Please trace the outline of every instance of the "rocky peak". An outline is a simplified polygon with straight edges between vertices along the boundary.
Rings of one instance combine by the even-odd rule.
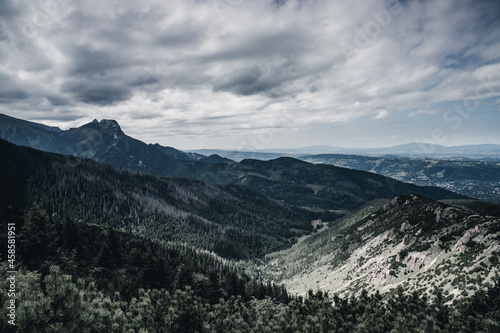
[[[109,127],[116,128],[120,128],[119,124],[114,120],[102,119],[99,123],[100,126],[104,128],[111,128]]]

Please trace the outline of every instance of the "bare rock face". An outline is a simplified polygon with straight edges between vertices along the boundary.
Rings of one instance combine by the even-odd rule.
[[[410,234],[406,234],[404,237],[402,242],[404,246],[408,245],[411,242],[413,237]]]
[[[406,260],[407,269],[415,271],[421,269],[425,264],[427,259],[427,255],[424,253],[420,253],[416,252],[418,253],[413,253],[413,255],[408,257]]]
[[[390,265],[390,261],[388,258],[384,258],[372,268],[370,273],[367,275],[366,282],[369,284],[376,286],[384,284],[387,282],[390,276],[391,272]]]
[[[338,293],[356,293],[363,289],[388,291],[399,285],[404,285],[410,290],[424,290],[431,295],[435,287],[448,291],[452,298],[459,298],[463,290],[479,290],[488,284],[500,267],[490,262],[490,258],[497,264],[498,241],[500,218],[473,214],[468,211],[424,198],[405,195],[380,205],[383,209],[359,218],[356,222],[352,221],[347,225],[336,230],[332,229],[330,234],[318,239],[319,249],[326,252],[328,257],[319,259],[300,273],[284,281],[297,291],[305,292],[311,270],[315,270],[315,279],[323,290]],[[310,251],[311,244],[306,245],[302,242],[302,247],[298,246],[294,253],[309,251],[308,258],[314,255]],[[296,260],[292,260],[292,269],[296,269]],[[459,281],[477,281],[475,285]],[[472,246],[479,242],[482,246]]]
[[[437,207],[434,212],[436,216],[436,222],[439,222],[443,217],[443,211],[441,207]]]
[[[357,257],[359,258],[357,259],[355,267],[360,267],[364,261],[366,259],[362,256],[359,256],[361,257]]]
[[[476,227],[467,231],[457,242],[454,247],[454,251],[458,253],[463,251],[465,247],[466,244],[475,237],[481,233],[481,229],[477,225]]]
[[[359,227],[358,226],[358,231],[361,231],[372,225],[374,222],[374,220],[370,220],[372,219],[369,220],[363,225]]]

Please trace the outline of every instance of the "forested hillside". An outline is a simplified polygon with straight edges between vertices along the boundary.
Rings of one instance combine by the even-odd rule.
[[[83,332],[88,327],[94,327],[93,332],[111,331],[114,323],[107,325],[111,319],[124,322],[132,318],[119,318],[117,312],[149,311],[139,299],[144,299],[146,290],[154,290],[154,294],[169,302],[181,296],[180,307],[193,306],[190,302],[196,300],[201,308],[229,300],[234,296],[243,302],[249,302],[253,297],[256,301],[269,297],[276,302],[287,304],[290,299],[285,289],[270,283],[265,285],[241,272],[230,262],[212,253],[176,243],[155,241],[129,232],[118,231],[113,228],[75,222],[67,218],[60,220],[37,207],[22,212],[3,203],[0,207],[2,229],[7,230],[7,223],[15,224],[17,244],[16,250],[17,284],[19,288],[17,301],[19,330],[10,330],[6,322],[6,307],[2,308],[2,332],[48,332],[53,330],[57,332]],[[161,319],[149,320],[143,317],[139,319],[137,328],[153,323],[160,327],[170,327]],[[4,304],[9,298],[7,294],[9,280],[3,279],[1,283],[0,303]],[[191,319],[186,313],[174,327],[189,327]],[[6,251],[7,245],[6,239],[2,238],[0,244],[1,251]],[[172,304],[163,304],[161,308],[166,316]],[[6,276],[7,265],[5,261],[0,268],[2,276]],[[189,311],[197,311],[196,305]],[[39,287],[45,285],[45,292]],[[62,331],[57,329],[63,325]]]
[[[237,164],[230,165],[214,164],[204,173],[200,173],[200,179],[217,183],[224,182],[240,184],[260,192],[275,199],[298,206],[318,209],[340,209],[355,210],[369,201],[378,198],[391,198],[395,196],[413,192],[435,199],[443,199],[464,198],[464,196],[436,187],[421,187],[399,181],[372,173],[327,165],[316,165],[288,157],[284,157],[269,161],[244,160]]]
[[[123,332],[127,333],[152,332],[363,332],[451,332],[499,332],[500,282],[497,278],[487,290],[480,291],[471,297],[448,306],[438,288],[431,298],[399,288],[387,295],[363,291],[358,297],[341,297],[311,290],[303,297],[292,297],[283,287],[259,282],[240,272],[229,262],[214,255],[182,245],[155,241],[126,232],[64,220],[57,220],[36,206],[24,212],[2,205],[0,211],[3,229],[7,221],[16,225],[19,255],[16,261],[17,305],[16,327],[8,324],[7,307],[10,298],[7,294],[9,280],[3,279],[0,283],[0,303],[4,304],[1,311],[0,328],[2,332],[54,332],[77,333]],[[0,275],[7,276],[8,269],[5,261],[0,266]],[[1,237],[0,248],[5,249],[7,242]]]
[[[223,256],[237,258],[252,258],[289,245],[294,240],[297,231],[304,232],[312,230],[311,221],[317,214],[270,200],[261,194],[241,186],[231,185],[218,186],[193,180],[161,177],[123,170],[84,159],[42,152],[0,141],[0,179],[5,189],[0,195],[0,200],[23,208],[35,204],[59,217],[86,221],[100,225],[124,229],[153,238],[184,243],[204,249],[212,250]]]

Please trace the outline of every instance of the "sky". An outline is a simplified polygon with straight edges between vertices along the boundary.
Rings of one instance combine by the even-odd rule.
[[[96,119],[116,119],[126,134],[144,141],[184,149],[209,148],[251,150],[327,145],[341,147],[381,147],[413,142],[426,142],[448,146],[465,144],[500,143],[500,1],[460,0],[397,1],[393,0],[257,0],[253,1],[235,0],[132,1],[122,0],[42,0],[36,1],[0,0],[0,113],[65,129],[82,125]]]

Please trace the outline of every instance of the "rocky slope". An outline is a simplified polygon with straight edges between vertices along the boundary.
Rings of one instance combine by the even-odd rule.
[[[431,200],[414,194],[409,194],[387,201],[380,200],[372,202],[355,213],[336,222],[287,250],[269,255],[258,269],[268,278],[284,283],[291,292],[301,294],[310,288],[339,293],[359,292],[363,289],[385,292],[401,285],[431,294],[436,286],[443,291],[447,301],[458,299],[489,285],[493,276],[499,272],[500,238],[500,217],[473,214],[462,209]]]

